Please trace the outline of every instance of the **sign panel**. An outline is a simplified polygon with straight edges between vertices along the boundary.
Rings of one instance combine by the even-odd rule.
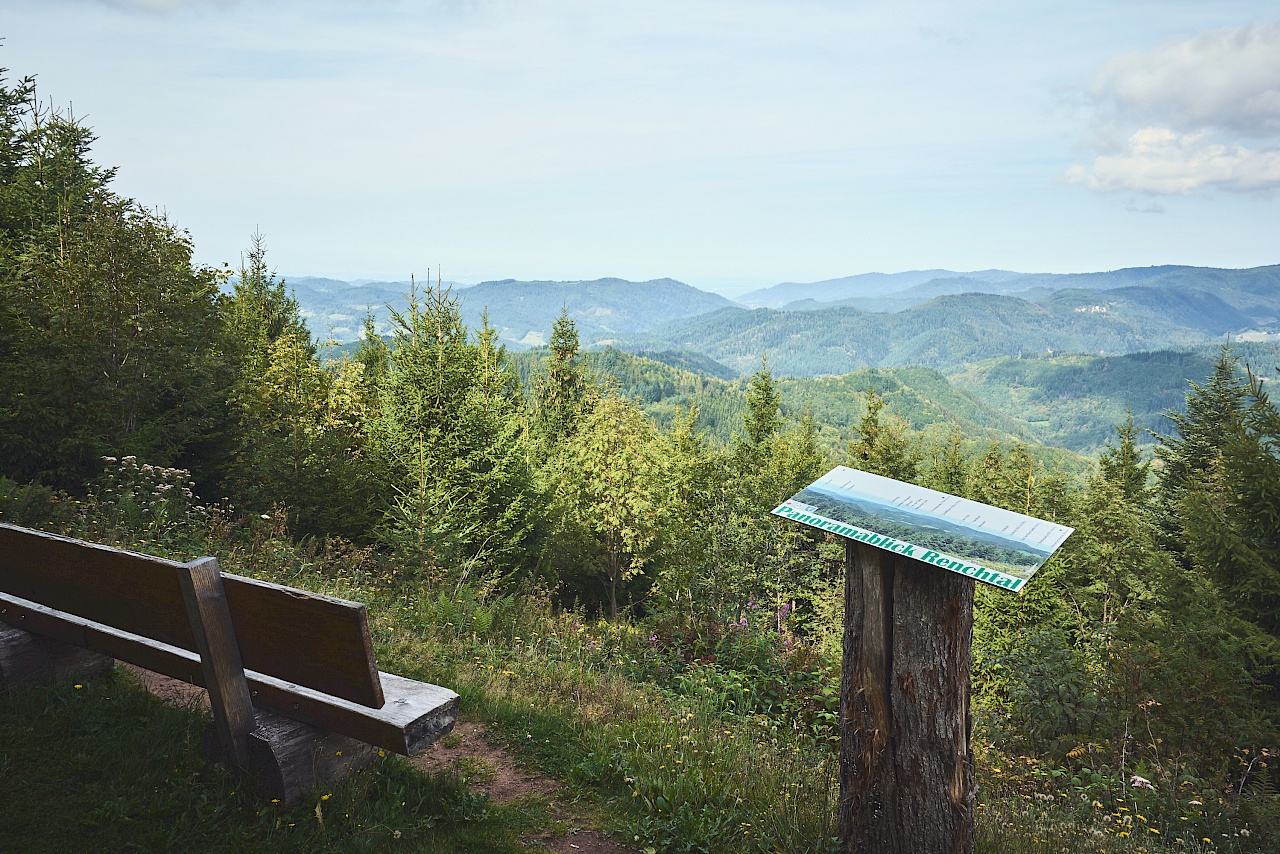
[[[774,514],[925,562],[1017,593],[1075,529],[847,467],[839,466],[773,510]]]

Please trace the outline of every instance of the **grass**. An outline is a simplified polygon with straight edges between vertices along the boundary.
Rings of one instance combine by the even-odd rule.
[[[214,851],[241,852],[380,851],[389,849],[422,852],[523,851],[519,837],[554,824],[545,806],[532,800],[504,808],[475,793],[454,774],[424,775],[391,756],[289,809],[258,799],[238,773],[204,763],[199,754],[200,735],[209,717],[200,711],[169,706],[150,695],[126,673],[119,671],[101,679],[21,688],[0,699],[0,835],[6,850],[30,852],[103,851]]]
[[[635,624],[586,621],[581,614],[554,611],[543,596],[501,597],[476,587],[396,583],[357,550],[309,557],[271,538],[218,554],[226,569],[368,603],[379,664],[385,670],[451,687],[461,695],[463,719],[480,723],[523,764],[562,781],[577,813],[641,849],[676,852],[835,852],[836,770],[828,734],[795,722],[755,713],[715,680],[716,668],[689,668],[683,681],[662,686],[646,681],[658,659]],[[520,840],[563,827],[545,798],[499,806],[470,788],[494,773],[485,763],[464,761],[454,772],[426,776],[393,756],[290,809],[259,801],[237,774],[203,763],[198,748],[207,714],[158,702],[123,672],[96,681],[30,687],[0,698],[0,836],[12,850],[409,851],[528,851]],[[983,771],[977,825],[978,854],[1047,854],[1074,850],[1094,854],[1227,854],[1248,850],[1238,837],[1177,835],[1178,828],[1125,819],[1125,811],[1058,799],[1045,780],[998,781]]]

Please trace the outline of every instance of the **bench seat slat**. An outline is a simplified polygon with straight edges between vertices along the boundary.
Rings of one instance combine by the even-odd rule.
[[[192,652],[197,649],[178,580],[176,562],[0,523],[0,591],[128,633]],[[385,699],[375,662],[365,607],[357,603],[224,573],[223,585],[245,668],[317,689],[323,693],[375,708],[383,705]]]
[[[412,755],[449,730],[456,719],[459,698],[455,691],[385,673],[378,673],[386,699],[384,706],[375,709],[248,669],[245,673],[254,705],[404,755]],[[0,621],[37,634],[52,637],[67,643],[127,661],[144,668],[203,687],[203,672],[198,654],[164,642],[156,641],[11,595],[0,593]]]

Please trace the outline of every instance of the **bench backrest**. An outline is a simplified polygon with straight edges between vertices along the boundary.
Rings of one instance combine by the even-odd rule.
[[[48,534],[0,523],[0,592],[189,651],[197,651],[178,577],[176,562]],[[361,604],[224,573],[223,584],[244,668],[372,708],[381,708],[385,701],[374,657],[365,607]]]

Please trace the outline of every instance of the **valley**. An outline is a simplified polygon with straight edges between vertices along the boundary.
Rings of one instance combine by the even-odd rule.
[[[599,373],[614,378],[624,394],[637,398],[660,424],[669,424],[681,408],[697,407],[700,427],[726,443],[741,420],[745,379],[764,363],[778,380],[784,409],[793,416],[812,413],[820,441],[830,449],[848,445],[868,388],[875,388],[912,428],[932,437],[956,429],[973,443],[1021,441],[1045,446],[1070,469],[1074,455],[1095,455],[1131,410],[1144,445],[1168,427],[1165,412],[1180,409],[1190,381],[1205,377],[1227,341],[1245,369],[1269,378],[1280,365],[1280,338],[1272,330],[1280,313],[1280,266],[1238,270],[1166,266],[1086,274],[955,273],[944,270],[864,275],[808,284],[786,283],[746,294],[737,303],[668,278],[640,283],[611,278],[580,282],[494,281],[471,286],[454,284],[464,320],[475,330],[486,315],[527,379],[538,364],[553,323],[562,310],[575,322],[588,359]],[[319,320],[372,310],[376,326],[385,336],[392,311],[406,308],[409,283],[347,283],[303,277],[289,282],[317,339],[326,337]],[[325,352],[353,351],[354,332],[347,343]]]

